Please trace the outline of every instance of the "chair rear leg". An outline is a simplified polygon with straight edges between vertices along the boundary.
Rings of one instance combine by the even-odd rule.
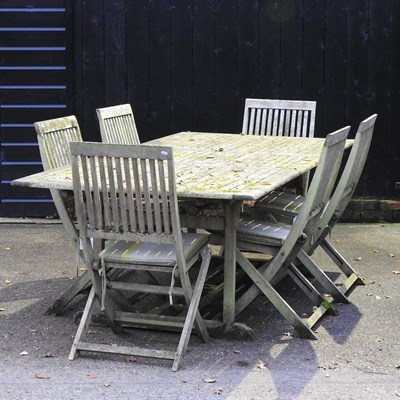
[[[348,277],[354,274],[357,276],[356,284],[365,285],[366,283],[364,278],[357,273],[345,259],[337,250],[328,240],[324,239],[321,243],[320,246],[335,263],[344,274]]]
[[[290,277],[296,284],[307,296],[312,302],[316,306],[320,304],[325,301],[324,297],[315,287],[301,272],[294,264],[291,264],[288,269],[288,274]]]
[[[348,299],[332,281],[304,251],[300,250],[297,256],[298,259],[317,280],[323,287],[326,292],[333,297],[336,301],[344,303],[349,303]]]

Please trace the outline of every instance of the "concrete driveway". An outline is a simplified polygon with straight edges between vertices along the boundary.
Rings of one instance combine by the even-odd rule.
[[[39,223],[0,219],[0,399],[119,399],[341,399],[400,399],[400,252],[400,225],[394,224],[353,225],[341,224],[335,228],[332,239],[339,250],[367,280],[367,286],[358,286],[349,296],[352,304],[337,304],[338,316],[324,316],[317,330],[318,341],[300,339],[291,327],[264,298],[258,297],[240,316],[239,320],[255,330],[255,337],[252,341],[230,340],[215,337],[208,345],[201,344],[195,336],[191,339],[183,368],[175,374],[171,372],[169,362],[114,356],[84,354],[74,361],[68,361],[68,355],[77,326],[73,317],[84,308],[85,295],[79,295],[59,317],[45,315],[44,311],[71,282],[84,265],[76,265],[75,251],[59,223]],[[284,281],[281,290],[292,291],[294,302],[302,302],[301,295],[292,289],[291,281]],[[137,332],[141,340],[146,340],[147,333]],[[322,255],[317,254],[318,261],[328,263]]]

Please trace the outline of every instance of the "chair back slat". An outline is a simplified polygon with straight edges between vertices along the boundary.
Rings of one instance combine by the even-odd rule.
[[[281,136],[310,137],[314,137],[314,132],[316,105],[315,101],[278,100],[264,99],[246,99],[242,130],[242,134],[257,135]]]
[[[146,220],[145,222],[146,217],[145,215],[144,204],[142,200],[142,194],[141,196],[142,187],[140,184],[140,182],[138,160],[132,160],[133,178],[135,195],[137,209],[137,213],[131,213],[137,216],[138,224],[138,228],[140,231],[144,231],[146,224]],[[135,203],[134,199],[132,199],[134,202]]]
[[[160,191],[161,208],[160,212],[163,218],[162,224],[164,225],[167,231],[171,231],[172,229],[170,221],[170,218],[168,218],[168,196],[167,198],[168,188],[166,187],[167,177],[165,176],[165,172],[164,167],[163,169],[161,165],[158,165],[160,181],[160,185],[161,193]]]
[[[141,159],[139,165],[140,163],[140,172],[142,176],[141,179],[142,189],[141,200],[144,204],[144,208],[142,212],[146,218],[146,225],[149,233],[154,233],[153,213],[148,211],[152,209],[151,191],[151,187],[149,183],[149,178],[148,173],[149,175],[148,166],[146,160]]]
[[[115,240],[123,239],[165,243],[178,243],[181,237],[172,153],[172,149],[167,147],[114,145],[99,143],[86,143],[70,143],[72,158],[73,181],[79,225],[85,231],[87,236]],[[177,257],[184,257],[179,253]]]
[[[140,144],[140,142],[136,126],[132,109],[130,104],[124,104],[102,108],[96,110],[99,122],[101,138],[103,143],[130,144]]]

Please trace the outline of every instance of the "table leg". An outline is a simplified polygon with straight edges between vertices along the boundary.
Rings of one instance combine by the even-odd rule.
[[[224,283],[223,306],[223,321],[226,326],[229,326],[233,324],[235,316],[235,300],[236,278],[236,232],[240,213],[241,201],[225,202],[225,225],[224,229],[225,233],[224,246]]]

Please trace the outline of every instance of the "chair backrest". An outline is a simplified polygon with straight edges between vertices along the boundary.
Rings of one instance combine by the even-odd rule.
[[[182,238],[179,219],[172,148],[140,145],[123,145],[82,142],[70,143],[75,204],[81,238],[93,238],[175,244],[178,259],[183,263]]]
[[[301,236],[305,234],[304,242],[312,242],[317,233],[318,220],[325,208],[331,196],[339,170],[344,151],[345,142],[350,129],[350,127],[345,127],[327,135],[320,158],[302,208],[291,228],[288,236],[281,248],[270,264],[268,273],[274,276],[285,260],[290,259],[290,255],[294,250],[296,245]]]
[[[313,137],[314,133],[316,106],[316,101],[310,101],[285,100],[265,99],[252,99],[248,98],[245,102],[244,116],[242,130],[242,134],[254,135],[277,136],[306,137]]]
[[[140,142],[136,126],[132,109],[130,104],[124,104],[96,109],[99,122],[101,138],[103,143],[129,144],[133,145],[136,144],[140,144]]]
[[[362,173],[367,157],[372,139],[377,114],[373,114],[368,118],[362,121],[359,125],[351,151],[339,181],[325,211],[319,221],[319,225],[321,233],[329,224],[331,229],[343,213],[347,206],[353,195]]]
[[[40,154],[44,170],[56,168],[70,163],[70,159],[69,142],[74,141],[82,141],[82,137],[78,122],[75,115],[63,117],[33,123],[36,130]]]

